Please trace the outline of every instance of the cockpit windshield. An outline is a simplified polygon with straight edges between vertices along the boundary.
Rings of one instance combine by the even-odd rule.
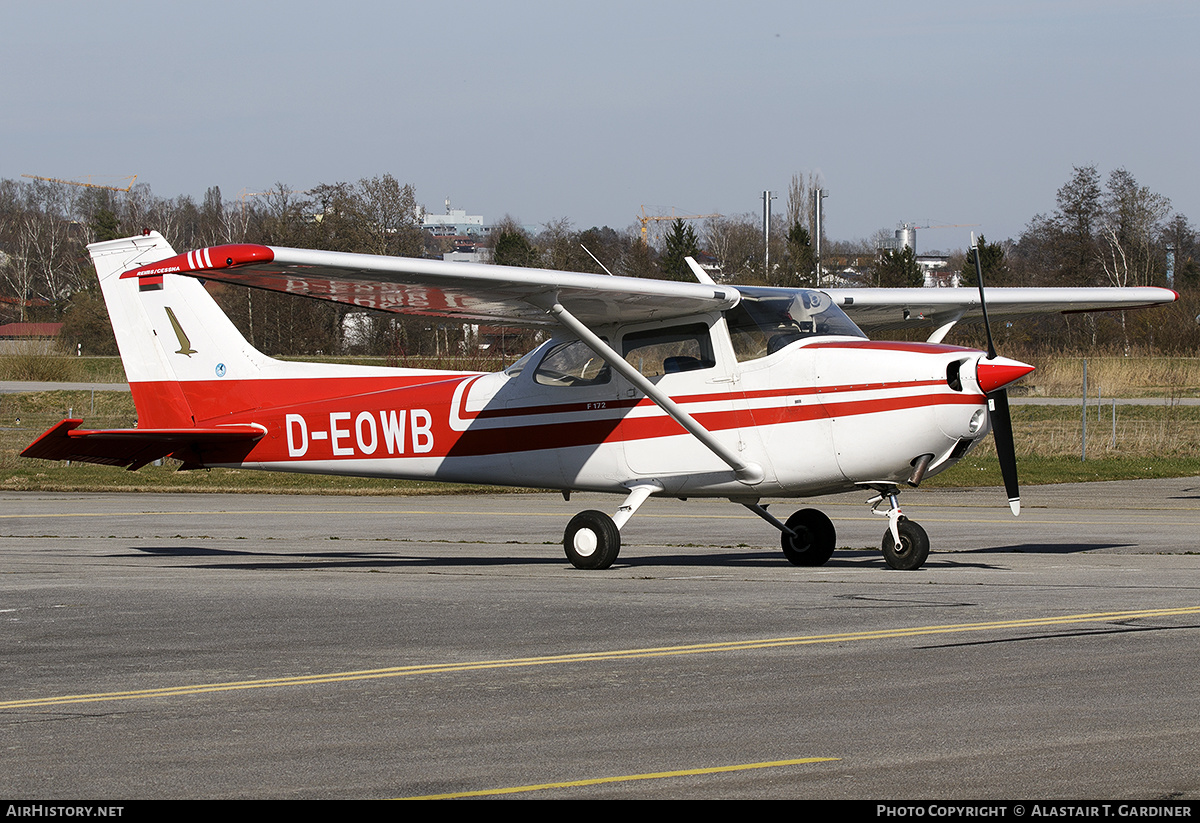
[[[835,335],[863,338],[867,337],[840,308],[836,306],[828,295],[815,290],[738,287],[743,297],[739,305],[725,313],[735,353],[739,362],[757,359],[776,352],[793,342],[810,337]]]

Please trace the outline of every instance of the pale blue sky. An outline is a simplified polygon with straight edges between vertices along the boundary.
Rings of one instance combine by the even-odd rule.
[[[577,227],[632,225],[641,207],[730,214],[759,211],[762,189],[778,190],[780,211],[792,173],[818,171],[825,182],[827,231],[832,238],[856,239],[900,222],[973,223],[992,240],[1015,237],[1034,213],[1053,211],[1055,193],[1077,165],[1096,164],[1103,175],[1120,166],[1200,223],[1200,165],[1197,161],[1200,2],[1108,0],[974,3],[963,0],[695,2],[269,2],[210,0],[185,7],[163,2],[0,2],[6,44],[0,55],[3,130],[0,177],[138,174],[159,196],[194,195],[218,184],[227,199],[283,182],[297,188],[388,173],[416,187],[419,201],[440,212],[444,199],[492,221],[508,213],[531,225],[566,217]],[[969,229],[920,232],[920,249],[965,247]]]

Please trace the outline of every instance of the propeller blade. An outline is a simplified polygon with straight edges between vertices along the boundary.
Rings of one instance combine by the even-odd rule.
[[[988,314],[984,289],[984,279],[981,262],[981,251],[972,232],[971,237],[971,249],[974,253],[974,261],[977,274],[977,282],[980,298],[980,306],[984,322],[987,342],[989,359],[995,359],[997,353],[995,348]]]
[[[1009,407],[1007,389],[1001,389],[987,394],[990,418],[1002,475],[1011,510],[1015,517],[1020,514],[1020,498],[1013,433]]]
[[[1013,433],[1006,386],[1031,371],[1033,367],[1010,359],[997,357],[987,309],[981,258],[981,250],[972,231],[971,242],[977,275],[981,310],[984,320],[988,350],[986,361],[981,359],[977,365],[977,377],[988,398],[989,413],[1002,475],[1011,510],[1015,517],[1020,514],[1020,499]]]

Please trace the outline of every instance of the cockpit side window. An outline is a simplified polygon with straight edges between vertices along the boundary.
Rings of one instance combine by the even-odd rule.
[[[756,359],[775,353],[795,341],[811,337],[832,335],[866,337],[825,293],[812,290],[763,290],[756,294],[753,289],[743,288],[741,303],[725,313],[735,354],[739,363]]]
[[[606,384],[611,380],[611,371],[608,365],[585,344],[581,341],[575,340],[561,343],[550,348],[539,364],[534,374],[535,381],[541,385],[554,386],[590,386]]]
[[[536,349],[525,354],[517,361],[506,368],[504,372],[509,378],[513,378],[519,376],[525,368],[532,360],[537,352]]]

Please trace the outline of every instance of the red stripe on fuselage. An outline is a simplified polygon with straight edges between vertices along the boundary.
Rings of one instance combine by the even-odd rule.
[[[943,354],[953,353],[982,354],[977,350],[945,344],[940,344],[917,342],[891,341],[840,341],[816,342],[806,345],[803,349],[824,349],[828,348],[903,352],[908,353]]]
[[[446,456],[474,456],[634,441],[682,435],[687,432],[674,420],[664,413],[651,417],[617,417],[605,419],[588,419],[502,428],[474,429],[462,433]],[[788,424],[826,418],[839,418],[945,405],[979,405],[986,401],[982,395],[948,394],[916,395],[791,406],[699,412],[693,415],[706,430],[714,432],[755,426]]]

